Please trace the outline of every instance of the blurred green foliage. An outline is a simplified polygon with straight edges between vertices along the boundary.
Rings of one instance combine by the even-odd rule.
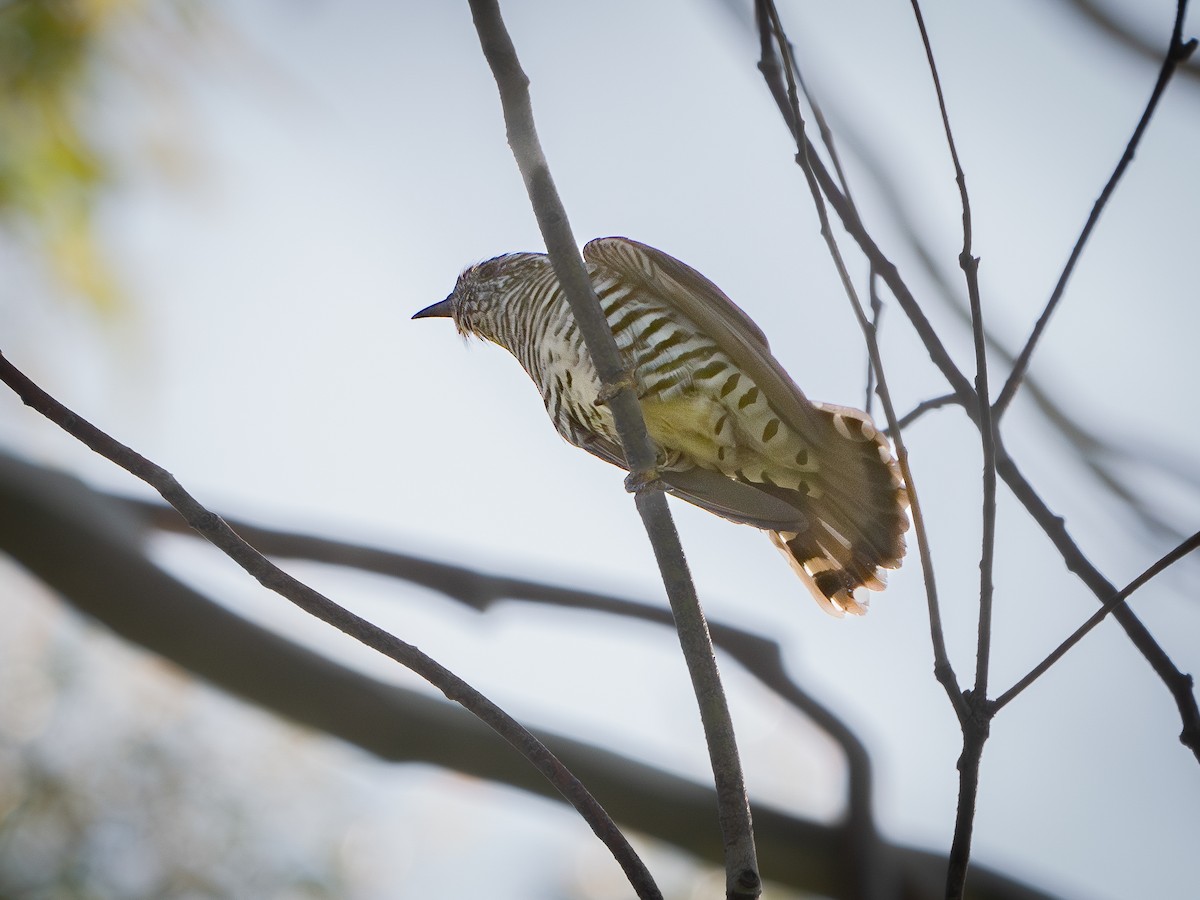
[[[106,30],[113,26],[127,8],[138,6],[136,0],[12,0],[0,8],[0,220],[44,259],[66,288],[103,310],[113,310],[120,296],[116,281],[99,248],[94,226],[94,213],[98,192],[107,179],[109,165],[86,127],[86,99]]]

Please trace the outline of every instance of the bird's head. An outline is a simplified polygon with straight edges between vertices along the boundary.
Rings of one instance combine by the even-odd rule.
[[[473,335],[499,343],[500,324],[503,317],[514,312],[513,305],[518,303],[524,292],[520,290],[532,273],[534,268],[546,263],[546,255],[530,253],[514,253],[500,256],[468,267],[460,274],[454,289],[447,298],[415,313],[412,318],[443,317],[452,319],[458,332],[464,336]]]

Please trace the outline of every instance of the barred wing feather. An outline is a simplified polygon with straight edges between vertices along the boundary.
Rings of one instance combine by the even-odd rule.
[[[866,414],[853,409],[809,401],[770,352],[767,339],[755,323],[707,278],[687,265],[652,247],[619,236],[593,240],[583,250],[584,259],[598,272],[616,277],[655,296],[715,343],[759,389],[773,412],[820,464],[813,479],[817,488],[806,493],[769,482],[736,481],[718,472],[701,468],[662,473],[673,493],[725,518],[766,529],[824,608],[833,615],[865,612],[865,602],[854,599],[856,587],[883,588],[883,569],[898,567],[904,554],[904,532],[908,527],[906,490],[889,448]],[[609,448],[610,461],[620,463],[619,449]]]

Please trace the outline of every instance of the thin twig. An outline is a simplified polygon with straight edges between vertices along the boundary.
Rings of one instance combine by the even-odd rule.
[[[978,409],[983,462],[982,481],[982,533],[980,563],[980,584],[975,683],[967,702],[968,716],[960,715],[963,737],[963,750],[958,766],[960,778],[955,828],[950,850],[945,895],[952,900],[963,897],[970,858],[982,753],[990,732],[990,715],[986,705],[991,651],[997,479],[995,460],[995,440],[989,400],[987,348],[978,275],[979,259],[973,255],[973,231],[970,201],[965,176],[955,143],[933,50],[918,0],[910,1],[926,55],[959,192],[962,211],[963,246],[958,259],[967,284],[976,365],[975,392],[980,401]]]
[[[1156,63],[1160,62],[1162,50],[1150,40],[1135,32],[1131,24],[1121,22],[1114,16],[1110,14],[1108,4],[1098,4],[1089,0],[1059,0],[1060,3],[1075,11],[1083,21],[1087,22],[1115,44],[1135,54],[1139,59]],[[1184,60],[1179,69],[1179,75],[1191,81],[1193,88],[1200,84],[1200,65],[1191,60]]]
[[[1073,248],[1048,301],[1018,357],[1007,380],[994,405],[996,420],[1002,416],[1014,397],[1028,368],[1033,353],[1052,315],[1059,303],[1084,247],[1123,174],[1133,159],[1137,148],[1174,72],[1179,65],[1190,57],[1197,44],[1195,39],[1182,41],[1182,30],[1187,8],[1187,0],[1177,0],[1177,8],[1170,42],[1149,100],[1120,159],[1095,204]]]
[[[958,368],[896,267],[869,234],[854,204],[843,194],[815,151],[793,113],[777,59],[764,40],[763,53],[758,66],[787,126],[803,152],[822,191],[847,232],[857,244],[873,269],[889,288],[916,331],[932,361],[942,373],[965,406],[974,406],[974,390],[972,384]],[[756,15],[760,17],[774,7],[772,0],[756,0]],[[786,45],[786,34],[779,40]],[[764,32],[760,24],[760,35]]]
[[[533,734],[459,677],[416,648],[345,609],[275,566],[230,528],[226,522],[195,500],[169,472],[122,444],[58,402],[28,378],[0,353],[0,380],[9,386],[25,403],[96,452],[150,485],[197,531],[264,586],[287,599],[300,608],[413,671],[484,722],[527,758],[559,791],[576,808],[621,865],[640,898],[662,897],[646,868],[617,826],[586,788]]]
[[[795,55],[794,48],[790,41],[787,41],[787,59],[798,86],[812,112],[822,144],[826,149],[837,177],[837,182],[847,202],[854,207],[854,201],[847,175],[843,166],[833,132],[829,125],[821,104],[813,91],[809,88]]]
[[[978,425],[977,399],[973,387],[955,364],[894,265],[870,236],[857,212],[841,194],[814,152],[808,157],[821,187],[847,232],[856,242],[867,259],[876,269],[909,319],[935,365],[943,374],[970,418]],[[1101,602],[1105,602],[1116,590],[1091,563],[1066,530],[1062,518],[1051,511],[998,442],[997,447],[997,467],[999,475],[1057,548],[1069,570],[1076,573]],[[1180,714],[1182,725],[1180,740],[1200,759],[1200,707],[1192,693],[1191,678],[1180,671],[1130,608],[1120,605],[1113,614],[1134,645],[1152,667],[1172,695]],[[796,135],[794,120],[776,62],[765,59],[758,63],[786,126]],[[913,506],[913,520],[918,532],[923,528],[919,508]],[[939,666],[934,671],[945,686],[944,674]],[[903,469],[907,461],[898,449],[898,458]]]
[[[1121,501],[1150,534],[1178,542],[1184,536],[1179,529],[1168,523],[1137,496],[1128,481],[1129,462],[1152,465],[1194,489],[1200,487],[1198,472],[1181,458],[1173,458],[1165,449],[1148,444],[1146,435],[1140,435],[1136,447],[1118,444],[1113,439],[1101,437],[1066,410],[1032,374],[1027,373],[1022,384],[1022,392],[1074,449],[1089,472]],[[914,217],[880,155],[849,124],[843,123],[841,133],[843,141],[850,144],[859,163],[873,181],[883,202],[916,259],[936,289],[933,293],[957,318],[970,327],[970,311],[967,302],[962,302],[915,223]],[[1017,356],[989,331],[986,335],[990,352],[1010,368]],[[907,426],[906,417],[901,417],[901,426]]]
[[[878,278],[873,268],[868,275],[868,291],[871,313],[871,326],[877,336],[883,311],[883,305],[878,288]],[[864,410],[871,416],[875,392],[875,382],[874,369],[868,353]],[[898,420],[899,427],[903,429],[903,420]]]
[[[1008,690],[990,704],[993,715],[1010,702],[1053,666],[1059,659],[1137,590],[1170,566],[1200,547],[1200,532],[1197,532],[1172,549],[1132,581],[1090,617],[1041,662]]]
[[[908,454],[890,396],[876,337],[853,287],[832,234],[822,192],[837,191],[835,186],[822,183],[820,162],[805,134],[800,109],[787,98],[795,96],[794,86],[783,89],[776,50],[785,55],[784,78],[791,82],[791,68],[786,56],[789,47],[773,0],[756,0],[756,12],[770,23],[769,29],[759,29],[765,33],[759,66],[793,133],[798,149],[796,160],[805,174],[821,224],[821,233],[829,247],[854,313],[864,334],[879,383],[877,392],[883,406],[890,433],[895,444],[897,459],[906,483],[925,583],[935,664],[935,675],[943,686],[956,712],[965,713],[965,702],[946,650],[931,555],[921,508],[908,460]],[[974,393],[968,382],[963,393],[973,399]],[[966,381],[959,371],[949,362],[960,381]],[[879,259],[894,271],[894,267],[879,254]],[[929,325],[933,341],[940,347],[940,343]]]
[[[756,5],[762,44],[759,67],[769,84],[778,85],[780,68],[775,47],[783,57],[786,82],[787,113],[797,148],[796,160],[804,172],[820,222],[820,230],[864,337],[871,365],[877,379],[877,392],[894,437],[897,459],[905,482],[916,531],[928,599],[936,657],[941,661],[935,668],[953,703],[963,701],[945,651],[932,562],[918,496],[883,367],[874,324],[866,317],[831,228],[823,197],[810,161],[811,145],[805,134],[804,121],[800,110],[794,75],[798,70],[782,28],[778,13],[772,0],[759,0]],[[864,837],[864,846],[855,860],[860,895],[866,898],[889,897],[893,888],[890,869],[880,857],[877,839],[873,833]]]
[[[902,429],[906,428],[926,413],[950,405],[958,405],[960,399],[957,394],[946,394],[919,403],[913,410],[898,419],[897,425]],[[890,428],[883,433],[890,435]]]
[[[854,200],[833,132],[824,114],[822,106],[814,92],[809,88],[795,55],[794,48],[789,40],[787,44],[787,57],[796,82],[812,113],[821,142],[827,152],[837,178],[837,182],[848,204],[854,206]],[[877,274],[872,266],[868,276],[868,293],[870,304],[872,329],[877,336],[884,306],[879,292]],[[872,415],[876,388],[874,367],[868,351],[866,362],[865,393],[863,410]]]
[[[964,170],[961,165],[948,116],[944,95],[930,41],[918,0],[910,0],[925,50],[958,188],[962,210],[963,247],[958,258],[968,289],[976,363],[976,394],[982,401],[979,408],[979,423],[983,452],[983,535],[980,568],[981,573],[977,668],[974,692],[980,700],[986,698],[990,656],[991,613],[993,589],[992,577],[994,560],[996,487],[995,444],[989,406],[987,349],[978,274],[979,259],[973,255],[973,234],[971,210]]]
[[[828,154],[836,175],[838,184],[848,204],[854,207],[855,203],[833,132],[824,114],[822,106],[804,78],[792,45],[788,41],[788,54],[792,71],[816,122],[821,142]],[[868,294],[871,313],[870,321],[873,333],[878,336],[883,310],[883,304],[879,289],[878,274],[872,265],[868,274]],[[875,367],[868,351],[866,361],[864,404],[863,408],[868,416],[872,415],[876,391]]]
[[[639,405],[613,337],[591,285],[536,132],[526,77],[495,0],[468,0],[480,42],[499,89],[510,144],[519,167],[552,262],[603,385],[613,394],[610,406],[634,483],[655,484],[656,450],[647,433]],[[637,491],[636,502],[658,561],[701,714],[718,796],[718,814],[725,851],[727,897],[754,899],[761,893],[761,881],[755,851],[751,816],[729,708],[719,677],[709,634],[662,490]]]
[[[1064,519],[1053,512],[1020,471],[1002,443],[997,441],[997,467],[1000,475],[1018,500],[1051,540],[1069,569],[1105,604],[1116,594],[1117,590],[1089,560],[1068,533]],[[1111,612],[1137,649],[1152,667],[1172,695],[1180,715],[1182,726],[1179,739],[1200,762],[1200,707],[1193,692],[1193,678],[1180,671],[1127,604],[1119,604]]]

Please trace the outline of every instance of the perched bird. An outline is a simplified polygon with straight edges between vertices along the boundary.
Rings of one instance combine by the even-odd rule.
[[[771,353],[763,333],[740,308],[700,273],[661,251],[626,238],[610,236],[587,243],[582,257],[627,369],[632,373],[649,435],[657,447],[661,480],[668,492],[727,519],[765,529],[825,610],[835,616],[866,613],[867,600],[856,589],[883,590],[886,569],[899,568],[905,552],[907,492],[886,440],[863,411],[808,400]],[[450,317],[460,333],[493,341],[517,358],[538,387],[551,420],[564,439],[617,466],[626,468],[611,411],[601,398],[601,384],[547,254],[514,252],[466,268],[449,297],[412,317]]]

